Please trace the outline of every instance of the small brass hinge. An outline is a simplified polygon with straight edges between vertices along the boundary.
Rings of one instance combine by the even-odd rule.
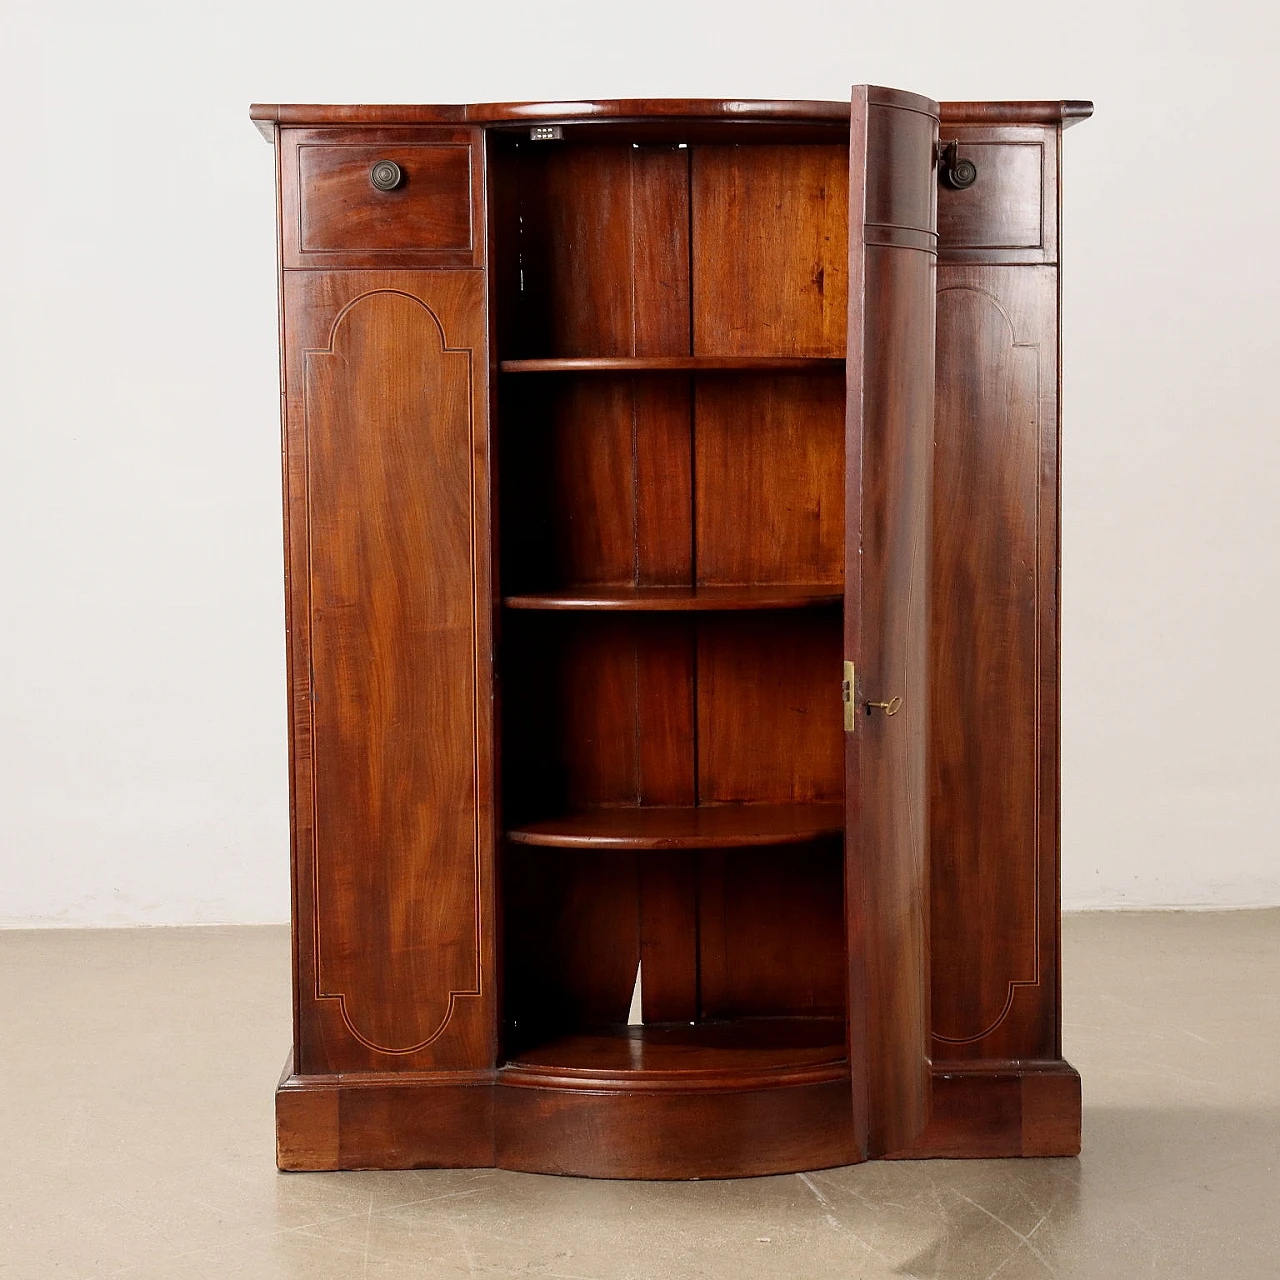
[[[844,728],[845,732],[853,732],[855,728],[854,698],[856,677],[854,663],[846,660],[843,665],[842,698],[843,706]]]

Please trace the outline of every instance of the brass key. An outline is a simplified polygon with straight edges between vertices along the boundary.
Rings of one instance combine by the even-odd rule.
[[[873,709],[881,709],[885,712],[886,716],[893,716],[900,710],[903,704],[901,697],[896,696],[887,702],[866,702],[866,708],[867,714],[870,715]]]

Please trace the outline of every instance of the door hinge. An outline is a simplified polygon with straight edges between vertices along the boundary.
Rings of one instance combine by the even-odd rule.
[[[855,728],[854,700],[856,676],[854,663],[846,660],[843,665],[842,698],[843,706],[844,728],[845,732],[853,732]]]

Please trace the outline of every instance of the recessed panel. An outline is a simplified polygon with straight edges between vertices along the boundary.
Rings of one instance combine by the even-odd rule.
[[[476,1029],[481,982],[477,900],[482,891],[476,778],[477,722],[472,524],[473,358],[482,341],[473,277],[436,276],[422,298],[396,287],[369,287],[334,317],[323,348],[306,351],[300,391],[308,482],[306,613],[293,615],[309,631],[309,754],[314,772],[314,843],[296,856],[308,861],[315,897],[315,998],[337,1010],[351,1039],[366,1050],[390,1054],[458,1052],[451,1041]],[[440,316],[449,317],[453,337],[473,350],[450,350]],[[464,324],[449,293],[456,288],[467,299]],[[424,397],[437,407],[431,415],[420,412]]]
[[[1052,655],[1056,577],[1053,539],[1041,530],[1056,517],[1052,471],[1056,451],[1053,365],[1056,274],[1051,267],[944,266],[939,300],[931,623],[932,1020],[936,1058],[1054,1055],[1054,931],[1041,925],[1057,891],[1052,839],[1056,782]],[[974,369],[982,369],[984,395],[972,395]]]

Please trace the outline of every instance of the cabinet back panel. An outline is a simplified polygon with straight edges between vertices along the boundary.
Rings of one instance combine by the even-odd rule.
[[[691,380],[682,376],[625,378],[596,375],[525,379],[511,390],[503,451],[504,589],[507,593],[582,584],[690,585],[694,577],[702,585],[805,583],[842,584],[844,550],[843,446],[845,394],[841,372],[802,376],[705,376]],[[689,492],[696,479],[696,509]]]
[[[699,798],[702,803],[741,802],[774,803],[843,802],[843,737],[840,695],[841,647],[841,613],[837,608],[794,615],[762,613],[751,617],[707,616],[699,620],[697,702]]]
[[[587,144],[526,142],[503,156],[495,171],[502,185],[514,188],[515,224],[506,223],[504,252],[519,262],[518,317],[503,358],[645,355],[844,357],[847,320],[848,156],[846,145]]]
[[[839,694],[841,616],[838,608],[781,613],[754,612],[749,615],[513,613],[507,620],[504,669],[506,806],[509,823],[594,804],[840,803],[843,797],[841,708]]]
[[[844,357],[846,349],[848,228],[848,146],[762,146],[699,146],[692,151],[691,197],[694,355]]]
[[[717,1020],[755,1016],[842,1016],[846,997],[842,851],[838,839],[780,851],[763,849],[632,853],[508,848],[504,876],[506,907],[505,984],[509,1055],[552,1030],[626,1022],[638,962],[643,961],[643,1015],[646,1022]]]
[[[701,584],[842,583],[844,559],[844,374],[840,371],[829,374],[769,377],[699,378],[696,390],[695,474],[696,480],[697,581]]]
[[[845,1006],[846,963],[842,852],[839,840],[779,850],[752,849],[703,853],[699,866],[698,904],[699,986],[701,1016],[707,1019],[779,1015],[841,1016]]]
[[[527,850],[509,847],[504,864],[504,1005],[508,1031],[507,1056],[519,1051],[522,1042],[534,1041],[551,1029],[626,1022],[640,954],[638,855],[624,852],[599,853],[549,849]]]
[[[691,581],[692,529],[689,380],[684,377],[633,378],[596,376],[507,380],[509,385],[502,459],[504,592],[547,589],[571,584],[689,585]]]
[[[516,615],[509,618],[506,643],[504,752],[508,821],[595,804],[693,804],[695,799],[693,705],[694,622],[687,616]]]
[[[601,145],[524,144],[510,174],[518,186],[520,289],[516,350],[503,356],[679,355],[690,352],[688,213],[688,151],[668,145],[634,147],[630,142]]]

